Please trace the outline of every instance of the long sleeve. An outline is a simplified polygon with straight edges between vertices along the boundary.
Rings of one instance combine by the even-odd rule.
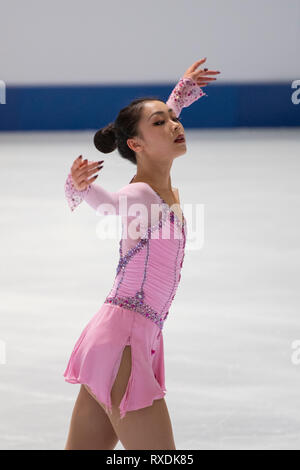
[[[185,78],[181,78],[172,91],[170,95],[166,104],[173,109],[177,117],[179,116],[181,111],[183,107],[187,107],[197,100],[203,96],[207,96],[196,82],[190,78],[186,77]]]
[[[99,185],[92,183],[84,190],[80,191],[75,188],[73,184],[71,172],[70,172],[67,177],[65,184],[65,195],[69,206],[72,211],[84,200],[88,204],[96,211],[100,214],[128,215],[135,215],[130,212],[130,206],[134,204],[142,204],[147,210],[143,215],[141,212],[141,219],[148,218],[148,212],[151,205],[158,202],[158,197],[148,185],[141,182],[126,185],[117,192],[109,192]]]

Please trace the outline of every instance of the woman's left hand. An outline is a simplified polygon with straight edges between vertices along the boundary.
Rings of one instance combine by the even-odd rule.
[[[206,86],[210,81],[216,80],[216,78],[210,78],[206,75],[218,74],[221,72],[219,71],[215,71],[209,70],[206,68],[202,70],[196,70],[198,67],[206,61],[206,58],[197,61],[191,66],[187,69],[183,76],[183,78],[190,78],[196,82],[200,87]]]

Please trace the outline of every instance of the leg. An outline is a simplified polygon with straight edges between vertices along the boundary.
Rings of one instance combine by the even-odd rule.
[[[164,450],[169,449],[176,450],[171,423],[166,403],[164,398],[155,400],[151,406],[137,410],[127,412],[124,418],[120,419],[119,408],[118,408],[126,389],[131,370],[131,346],[127,345],[124,349],[119,369],[117,374],[111,391],[112,407],[112,415],[108,415],[117,436],[126,450],[143,449],[159,449]]]
[[[110,450],[114,449],[118,441],[118,439],[108,417],[102,407],[98,404],[85,387],[82,384],[72,414],[69,432],[65,448],[64,450]]]

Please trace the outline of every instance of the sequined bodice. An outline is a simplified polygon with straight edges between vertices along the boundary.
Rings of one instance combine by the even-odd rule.
[[[167,317],[181,277],[181,270],[183,263],[186,238],[186,221],[181,222],[174,213],[168,209],[167,205],[162,203],[162,217],[158,223],[148,228],[145,236],[141,237],[140,241],[124,255],[122,251],[122,238],[120,242],[120,258],[113,287],[104,303],[110,303],[134,310],[142,314],[151,320],[161,329]]]

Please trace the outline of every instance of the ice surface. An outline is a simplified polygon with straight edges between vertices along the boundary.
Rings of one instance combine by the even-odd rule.
[[[187,242],[181,281],[164,328],[167,401],[177,449],[300,449],[300,366],[292,362],[292,342],[300,338],[299,305],[300,233],[300,136],[299,129],[278,129],[186,130],[187,153],[174,160],[171,176],[173,186],[179,189],[182,208],[197,204],[204,204],[203,247],[190,250]],[[72,214],[64,197],[64,182],[72,161],[81,154],[90,160],[104,160],[104,167],[96,182],[112,192],[130,182],[137,168],[116,154],[104,155],[92,147],[93,132],[63,132],[21,133],[0,133],[1,193],[0,204],[1,264],[0,340],[5,343],[6,363],[0,365],[0,449],[64,449],[72,410],[80,387],[64,382],[63,373],[73,346],[84,326],[100,307],[112,285],[119,257],[118,248],[119,234],[107,241],[99,239],[99,225],[104,216],[99,217],[84,203]],[[118,229],[116,219],[109,219],[113,227]],[[120,442],[115,449],[124,449]]]

